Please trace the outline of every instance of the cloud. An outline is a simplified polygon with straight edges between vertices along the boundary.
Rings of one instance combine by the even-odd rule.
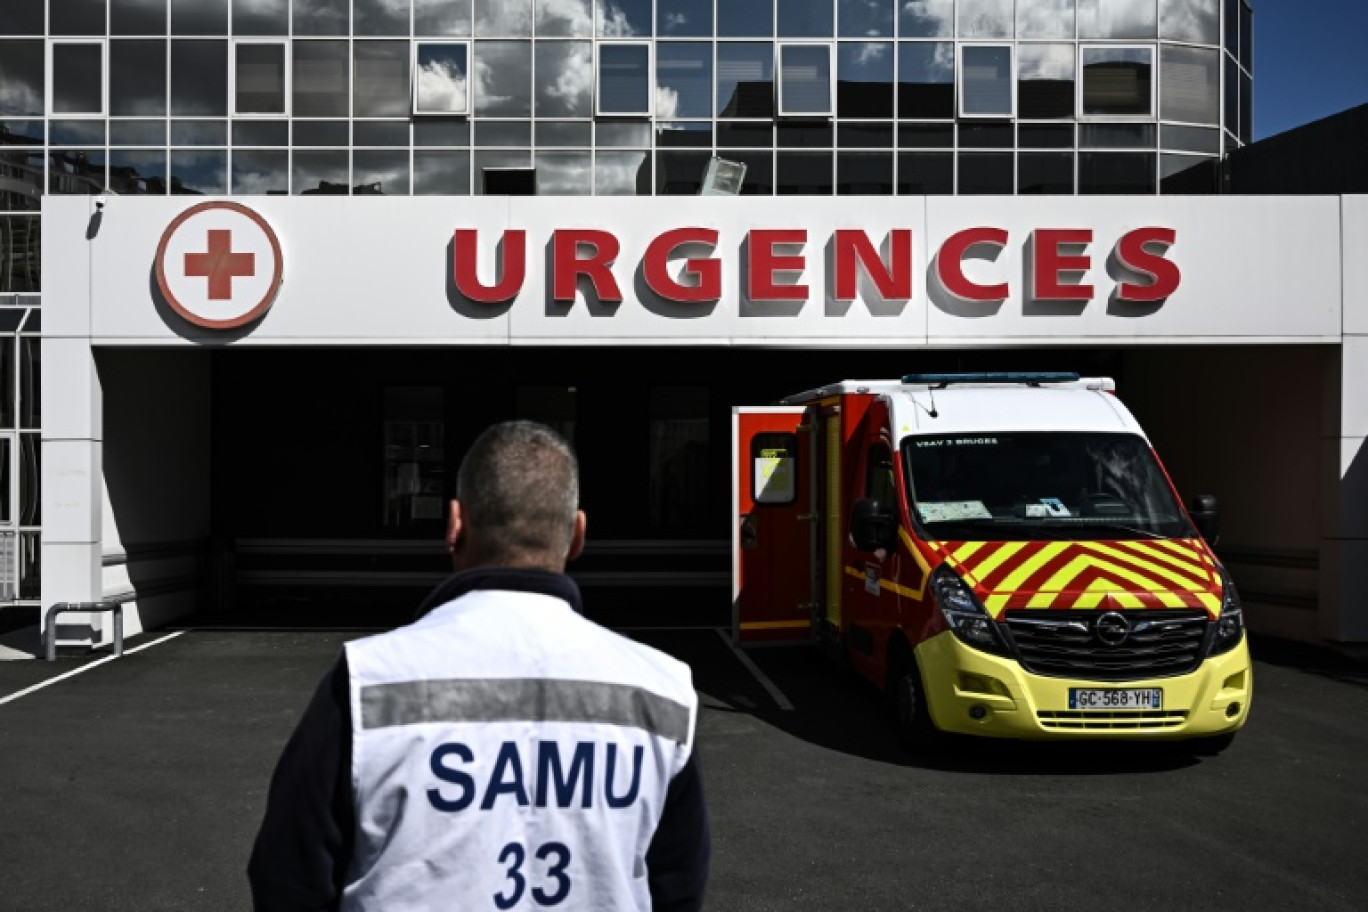
[[[678,116],[679,96],[676,90],[667,86],[656,85],[655,92],[654,114],[659,118],[669,119]]]
[[[953,11],[953,0],[904,0],[901,7],[903,23],[902,35],[912,37],[938,37],[954,35]]]
[[[595,195],[637,195],[637,180],[648,153],[644,152],[598,152],[595,169]]]
[[[668,31],[679,28],[687,24],[689,20],[686,14],[682,13],[667,13],[665,17],[665,30]]]
[[[43,97],[38,87],[32,84],[15,79],[0,71],[0,115],[11,116],[43,116]]]
[[[466,77],[453,60],[435,59],[419,65],[417,72],[418,111],[427,112],[445,112],[464,114],[468,112],[468,89]]]
[[[476,51],[473,68],[475,113],[485,116],[531,116],[531,45],[526,42],[509,42],[487,41],[475,43]]]
[[[1151,3],[1119,3],[1108,0],[1078,0],[1078,34],[1080,38],[1154,38],[1156,33],[1156,6]]]
[[[1017,4],[1017,37],[1030,38],[1074,38],[1075,0],[1023,0]]]
[[[587,41],[538,42],[536,50],[537,89],[536,108],[537,116],[559,116],[576,117],[593,116],[593,104],[594,74],[592,60],[592,43]]]
[[[962,37],[1011,37],[1013,33],[1013,0],[959,0],[959,19],[958,34]]]
[[[1161,37],[1166,38],[1214,44],[1219,43],[1220,30],[1219,15],[1219,0],[1160,0]]]
[[[866,65],[883,59],[888,52],[890,45],[886,43],[869,42],[860,44],[854,61],[859,65]]]
[[[1023,80],[1074,80],[1075,61],[1073,44],[1022,44],[1018,50],[1018,79]]]
[[[532,17],[532,0],[485,0],[476,6],[476,35],[525,37],[531,35]]]
[[[587,152],[557,152],[553,153],[540,153],[536,156],[537,190],[538,195],[589,195],[592,191],[593,172],[591,155]]]

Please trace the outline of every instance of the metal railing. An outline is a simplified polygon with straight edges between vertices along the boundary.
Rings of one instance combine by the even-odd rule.
[[[100,601],[96,602],[58,602],[47,610],[42,635],[46,661],[54,661],[56,657],[56,632],[55,621],[58,615],[68,612],[97,612],[112,611],[114,615],[114,630],[113,655],[118,658],[123,652],[123,603],[114,601]]]

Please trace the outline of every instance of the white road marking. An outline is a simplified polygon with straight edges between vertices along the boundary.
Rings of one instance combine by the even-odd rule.
[[[114,660],[119,657],[110,655],[53,678],[48,679],[4,697],[0,697],[0,706],[59,682],[90,670],[98,666]],[[124,656],[158,645],[180,636],[188,631],[181,630],[153,641],[128,649],[124,649]]]
[[[794,711],[794,706],[783,693],[745,653],[737,645],[733,643],[731,638],[723,628],[714,628],[718,634],[732,651],[739,661],[771,696],[782,711]]]

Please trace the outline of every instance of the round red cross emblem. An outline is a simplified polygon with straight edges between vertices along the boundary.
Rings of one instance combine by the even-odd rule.
[[[156,254],[155,276],[162,295],[168,305],[185,320],[200,327],[218,330],[238,328],[256,320],[269,308],[279,288],[284,268],[279,241],[269,224],[255,211],[237,202],[211,201],[192,206],[174,219],[163,232]]]

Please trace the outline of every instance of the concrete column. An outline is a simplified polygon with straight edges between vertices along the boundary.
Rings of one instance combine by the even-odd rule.
[[[45,197],[43,201],[45,231],[43,257],[45,331],[41,344],[42,434],[41,456],[42,568],[41,600],[43,613],[56,602],[98,600],[101,596],[101,502],[102,396],[90,342],[90,238],[98,228],[96,199]],[[106,614],[68,614],[59,619],[59,643],[65,645],[95,645],[112,640],[112,627]],[[82,224],[84,215],[91,218],[84,236],[58,237],[49,227],[57,223],[46,214],[64,208],[81,208],[78,218],[61,224]]]
[[[1368,643],[1368,196],[1349,196],[1342,199],[1343,338],[1338,371],[1327,391],[1330,416],[1338,415],[1338,428],[1327,428],[1323,474],[1323,525],[1320,552],[1320,633],[1329,640],[1347,643]]]

